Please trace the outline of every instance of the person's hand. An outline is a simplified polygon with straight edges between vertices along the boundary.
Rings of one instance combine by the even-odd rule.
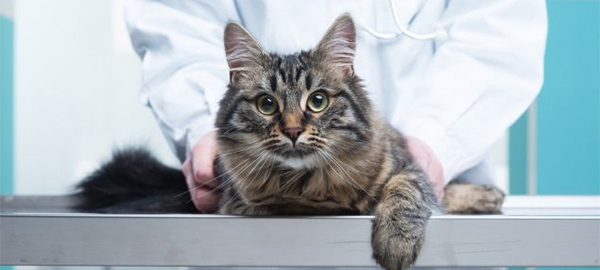
[[[203,213],[213,213],[217,211],[221,194],[219,188],[221,181],[216,178],[213,166],[217,151],[216,132],[212,131],[204,135],[194,146],[189,157],[185,161],[182,166],[182,171],[185,177],[190,192],[191,198],[196,208]]]
[[[433,184],[437,198],[440,200],[443,198],[444,190],[443,169],[440,162],[435,155],[429,146],[423,141],[415,137],[410,137],[410,136],[406,138],[408,149],[411,153],[419,165],[426,173]]]

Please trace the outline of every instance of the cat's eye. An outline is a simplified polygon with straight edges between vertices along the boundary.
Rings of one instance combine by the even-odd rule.
[[[257,108],[262,114],[266,115],[270,115],[274,114],[277,110],[278,106],[278,104],[276,100],[273,96],[267,95],[263,95],[258,99],[257,104]]]
[[[310,110],[314,112],[320,112],[324,110],[328,105],[329,101],[326,95],[321,92],[316,92],[312,94],[311,94],[308,99],[307,101],[307,105]]]

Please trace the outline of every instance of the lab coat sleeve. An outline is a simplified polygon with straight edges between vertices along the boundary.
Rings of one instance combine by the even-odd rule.
[[[218,102],[226,89],[228,81],[228,73],[223,44],[223,28],[229,19],[239,20],[233,1],[159,1],[129,0],[124,2],[125,17],[133,47],[142,61],[143,82],[140,95],[143,103],[150,107],[171,147],[181,161],[185,159],[189,151],[200,137],[214,128],[215,113],[218,107]]]
[[[414,98],[410,100],[410,115],[400,128],[407,134],[422,139],[430,146],[442,164],[444,171],[444,177],[447,182],[466,170],[479,163],[490,150],[493,145],[528,107],[539,93],[543,79],[543,63],[547,30],[547,19],[545,2],[541,0],[493,0],[489,1],[449,1],[447,9],[439,22],[438,29],[446,29],[447,35],[435,41],[435,53],[421,83],[412,90]]]

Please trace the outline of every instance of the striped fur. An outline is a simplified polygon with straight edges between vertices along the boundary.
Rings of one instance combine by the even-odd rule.
[[[220,211],[225,214],[252,215],[291,215],[374,214],[373,229],[373,256],[380,265],[387,269],[405,269],[415,261],[423,241],[426,222],[431,215],[442,212],[426,174],[418,167],[407,149],[403,136],[383,120],[373,109],[361,84],[352,67],[355,47],[355,29],[352,19],[346,14],[337,19],[314,50],[288,55],[267,54],[241,25],[232,22],[226,28],[225,41],[229,63],[233,77],[217,117],[218,145],[225,190]],[[324,93],[329,99],[328,108],[316,114],[306,106],[308,97],[315,92]],[[263,115],[257,108],[257,101],[263,94],[276,98],[279,108],[273,115]],[[464,205],[478,200],[468,200],[469,192],[458,193],[448,189],[452,195],[460,194],[463,198],[460,203],[446,203],[455,212],[477,208]],[[485,189],[471,188],[469,191],[482,191],[474,197],[489,196],[496,202],[501,202],[504,195],[495,188]],[[298,127],[302,130],[295,144],[284,132],[288,127]],[[498,212],[500,203],[490,207],[478,207],[485,212]],[[242,61],[249,65],[240,67]],[[464,186],[458,191],[467,191]]]
[[[336,20],[315,49],[291,55],[268,54],[241,25],[231,22],[225,28],[225,45],[230,71],[230,86],[220,104],[216,124],[217,128],[218,156],[215,168],[222,184],[219,188],[223,190],[220,212],[225,214],[248,215],[346,215],[351,214],[374,215],[372,236],[373,258],[387,270],[404,269],[413,264],[423,243],[426,223],[430,216],[444,211],[436,199],[431,184],[426,175],[417,165],[408,151],[404,137],[381,118],[373,109],[361,84],[352,67],[355,49],[355,26],[349,15],[343,15]],[[113,159],[79,185],[81,202],[78,208],[90,211],[131,213],[140,212],[190,211],[189,197],[181,174],[160,164],[145,151],[136,150],[117,153]],[[498,213],[504,195],[495,188],[457,182],[448,186],[443,203],[452,213]],[[321,111],[309,110],[308,99],[317,92],[328,98],[328,105]],[[268,95],[279,104],[273,113],[261,113],[258,102],[263,95]],[[169,197],[174,197],[169,203],[157,202]]]

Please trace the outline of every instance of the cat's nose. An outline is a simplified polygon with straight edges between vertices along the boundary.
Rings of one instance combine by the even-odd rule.
[[[284,133],[291,139],[294,145],[298,137],[304,130],[302,127],[289,127],[291,128],[286,128],[284,129]]]

